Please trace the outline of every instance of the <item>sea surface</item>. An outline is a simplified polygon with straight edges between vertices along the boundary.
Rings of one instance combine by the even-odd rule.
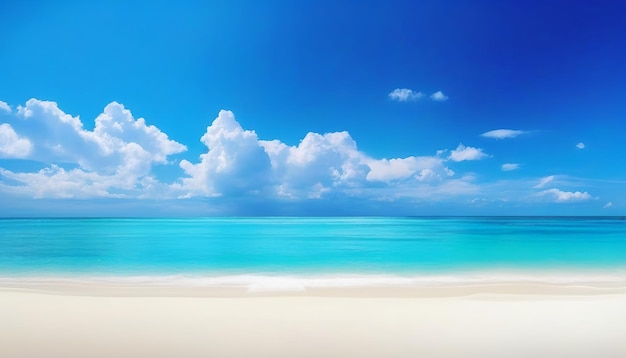
[[[507,280],[601,281],[626,280],[626,221],[618,217],[418,217],[293,218],[266,218],[113,219],[109,218],[35,219],[0,219],[0,280],[57,279],[94,279],[195,285],[230,284],[259,285],[292,285],[409,284],[420,282]]]

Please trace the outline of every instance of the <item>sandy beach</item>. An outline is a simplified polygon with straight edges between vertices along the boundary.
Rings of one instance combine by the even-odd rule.
[[[14,283],[1,285],[0,294],[0,357],[28,357],[625,357],[626,353],[623,335],[626,324],[626,289],[621,285],[585,286],[522,284],[481,285],[462,287],[373,287],[283,292],[249,293],[242,289],[224,288],[137,287],[108,285],[24,284]]]

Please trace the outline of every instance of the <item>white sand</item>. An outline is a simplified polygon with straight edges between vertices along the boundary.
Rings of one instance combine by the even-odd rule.
[[[346,295],[341,292],[307,292],[296,295],[277,293],[265,296],[227,293],[211,294],[186,294],[177,288],[157,291],[143,288],[117,290],[115,294],[95,287],[78,289],[41,287],[6,287],[0,290],[0,357],[82,357],[443,357],[626,357],[626,295],[622,289],[569,289],[557,287],[528,287],[512,285],[505,292],[477,287],[471,289],[446,291],[445,295],[424,295],[428,288],[413,294],[382,288],[361,289]]]

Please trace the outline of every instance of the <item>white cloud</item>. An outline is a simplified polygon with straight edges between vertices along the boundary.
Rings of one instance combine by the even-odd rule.
[[[499,139],[514,138],[520,135],[527,133],[527,132],[522,130],[502,129],[498,129],[496,130],[492,130],[481,134],[481,136],[489,138]]]
[[[122,105],[116,102],[112,102],[105,107],[104,112],[97,117],[95,121],[95,128],[93,133],[87,132],[85,135],[92,138],[95,142],[99,142],[104,151],[109,153],[114,152],[116,147],[122,146],[126,143],[135,143],[150,154],[150,161],[163,164],[167,163],[167,156],[186,151],[186,146],[169,139],[167,135],[153,125],[147,125],[144,118],[134,119],[131,112]]]
[[[105,107],[103,112],[95,120],[95,127],[93,131],[85,130],[79,117],[74,117],[65,113],[53,102],[31,99],[23,106],[19,106],[18,115],[24,119],[14,122],[15,130],[31,140],[34,146],[31,158],[39,161],[52,163],[59,162],[75,163],[88,170],[104,173],[114,173],[125,163],[135,160],[133,156],[138,155],[142,162],[150,166],[154,163],[167,164],[167,156],[185,151],[185,146],[169,139],[167,135],[154,126],[146,124],[143,118],[135,119],[129,110],[117,102],[112,102]],[[149,154],[147,158],[137,146]]]
[[[11,107],[7,104],[9,103],[3,102],[5,101],[0,101],[0,111],[2,111],[11,112]]]
[[[444,178],[447,176],[451,176],[455,173],[443,165],[443,159],[436,157],[409,157],[403,158],[372,160],[366,161],[371,170],[368,173],[366,179],[369,181],[380,181],[387,182],[397,180],[403,180],[413,176],[419,181],[429,181]]]
[[[185,159],[180,164],[188,177],[172,185],[172,189],[179,192],[181,197],[233,195],[245,193],[269,198],[273,196],[292,198],[319,198],[332,193],[343,193],[347,195],[379,199],[389,195],[395,197],[414,197],[419,192],[433,192],[446,183],[455,172],[444,166],[446,159],[436,156],[428,156],[385,159],[375,159],[358,150],[356,143],[348,132],[319,133],[309,133],[294,147],[277,140],[259,140],[255,132],[243,129],[230,111],[221,111],[202,138],[209,151],[202,155],[199,163],[193,164]],[[460,191],[470,188],[464,181],[459,184]]]
[[[7,123],[2,123],[0,126],[0,158],[4,157],[7,158],[23,158],[28,156],[32,149],[32,144],[28,139],[18,136],[11,125]]]
[[[504,163],[503,165],[502,163],[501,170],[504,171],[513,171],[519,169],[520,165],[516,163]]]
[[[532,188],[543,188],[548,184],[554,181],[555,177],[556,176],[552,175],[540,179],[540,181]]]
[[[0,176],[20,183],[20,185],[6,186],[3,188],[10,189],[14,193],[24,194],[36,198],[76,198],[99,197],[110,197],[108,190],[111,185],[109,177],[101,176],[93,172],[87,172],[80,169],[73,169],[68,171],[55,165],[49,167],[33,173],[16,173],[0,168]]]
[[[449,159],[456,162],[474,160],[479,160],[489,156],[481,150],[483,149],[472,147],[467,147],[460,143],[457,148],[451,151],[450,154]]]
[[[475,189],[466,179],[448,180],[455,173],[445,165],[446,160],[443,155],[384,159],[375,159],[358,150],[356,143],[347,132],[308,133],[297,146],[289,146],[277,140],[261,141],[254,131],[244,130],[230,111],[221,111],[200,140],[209,148],[196,164],[184,159],[179,163],[186,176],[169,185],[160,182],[150,173],[154,164],[167,164],[169,156],[185,150],[185,146],[170,139],[156,127],[147,124],[143,118],[135,119],[129,111],[116,102],[110,103],[96,119],[93,130],[86,130],[80,118],[63,112],[56,103],[31,99],[14,114],[13,125],[6,123],[0,127],[2,138],[2,154],[35,160],[48,165],[43,169],[33,172],[17,172],[0,168],[0,190],[38,198],[143,197],[198,197],[253,195],[264,197],[318,198],[335,193],[382,200],[385,196],[402,197],[425,197]]]
[[[285,145],[285,151],[282,156],[270,155],[273,166],[279,169],[276,173],[280,182],[294,189],[304,189],[318,182],[326,186],[343,187],[363,182],[370,169],[363,161],[365,157],[357,148],[356,142],[352,139],[348,132],[327,133],[322,135],[315,133],[308,133],[298,146],[289,147]]]
[[[270,178],[271,163],[263,147],[259,143],[255,131],[244,130],[236,120],[232,112],[221,110],[217,117],[207,129],[201,140],[209,149],[207,153],[200,155],[200,163],[194,164],[186,160],[181,161],[180,166],[189,177],[182,179],[182,183],[173,185],[173,188],[184,192],[183,196],[217,196],[226,194],[237,195],[248,193],[263,189],[267,185]]]
[[[581,201],[585,201],[591,199],[591,195],[587,192],[579,192],[581,191],[572,192],[562,191],[553,187],[552,189],[545,190],[540,192],[539,195],[552,197],[556,202],[566,202]]]
[[[435,180],[440,178],[440,176],[433,170],[429,168],[425,168],[427,169],[422,169],[415,177],[418,181],[422,182],[426,182]],[[448,174],[453,175],[453,172],[451,172],[452,174]]]
[[[421,98],[425,95],[421,92],[414,91],[406,88],[398,88],[389,93],[388,95],[390,99],[395,100],[401,102],[409,101],[413,101]]]
[[[136,119],[123,105],[115,102],[109,104],[95,120],[93,130],[86,129],[79,117],[65,113],[53,102],[31,99],[8,117],[8,122],[0,126],[2,156],[20,157],[45,164],[42,170],[22,172],[0,168],[0,192],[36,198],[86,198],[101,197],[116,198],[237,197],[255,197],[261,200],[329,198],[333,197],[383,200],[431,200],[478,193],[479,189],[473,176],[458,176],[447,166],[456,161],[479,159],[486,156],[481,149],[459,145],[456,150],[442,150],[431,156],[411,156],[403,158],[374,158],[359,150],[356,142],[348,132],[309,133],[296,145],[289,145],[277,140],[261,140],[254,131],[242,128],[231,111],[221,111],[199,140],[207,146],[207,151],[195,162],[183,159],[178,165],[185,174],[171,183],[161,183],[152,171],[156,164],[171,164],[171,156],[186,150],[185,146],[168,138],[166,134],[141,118]]]
[[[613,203],[609,201],[610,202],[608,202],[602,207],[605,208],[609,208],[613,206]]]
[[[0,177],[16,183],[11,185],[0,182],[0,190],[37,199],[46,198],[61,198],[84,199],[99,197],[100,198],[139,198],[158,197],[164,199],[174,197],[168,187],[151,176],[144,176],[135,181],[124,175],[103,175],[98,173],[77,168],[67,170],[51,163],[51,165],[36,172],[15,172],[0,168]]]
[[[576,147],[579,149],[583,149],[585,148],[585,144],[583,142],[578,142],[580,143],[576,144]]]
[[[4,170],[1,175],[23,184],[18,189],[31,192],[38,197],[76,197],[105,196],[107,192],[131,193],[134,195],[147,189],[143,184],[152,182],[150,172],[153,164],[167,164],[167,156],[187,150],[185,146],[169,139],[167,135],[154,126],[146,124],[144,118],[134,119],[130,111],[126,110],[122,104],[111,102],[96,119],[94,131],[85,130],[79,117],[74,117],[65,113],[53,102],[31,99],[23,106],[18,106],[17,117],[13,123],[16,132],[23,136],[24,141],[20,142],[22,157],[51,164],[50,168],[34,173],[15,173]],[[60,163],[73,164],[79,168],[67,170],[54,165]],[[11,135],[10,131],[5,127],[4,131]]]
[[[442,91],[438,91],[430,95],[431,100],[438,101],[442,102],[447,100],[448,98]]]

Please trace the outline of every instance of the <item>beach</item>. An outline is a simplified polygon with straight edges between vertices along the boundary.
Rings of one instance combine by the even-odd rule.
[[[620,283],[597,285],[538,284],[517,282],[508,284],[423,287],[380,286],[253,292],[241,287],[193,287],[141,286],[88,283],[73,284],[54,282],[16,282],[0,284],[0,357],[19,357],[621,357],[626,356],[626,346],[623,342],[623,331],[626,326],[626,287]]]
[[[615,218],[492,217],[488,218],[197,218],[171,219],[2,219],[0,228],[0,358],[143,357],[493,357],[625,357],[626,296],[626,224]]]

